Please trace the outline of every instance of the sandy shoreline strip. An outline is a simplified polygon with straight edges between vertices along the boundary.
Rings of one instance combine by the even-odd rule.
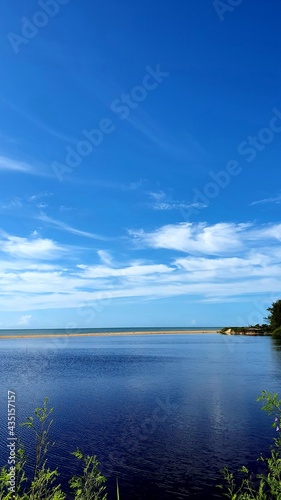
[[[46,334],[38,335],[40,334],[28,335],[0,335],[0,339],[16,339],[20,338],[22,339],[45,338],[54,338],[77,337],[93,337],[97,336],[101,337],[110,336],[131,336],[138,335],[177,334],[215,334],[219,332],[216,330],[185,330],[179,331],[175,330],[167,331],[163,331],[137,331],[115,332],[91,333],[85,333],[55,334]]]

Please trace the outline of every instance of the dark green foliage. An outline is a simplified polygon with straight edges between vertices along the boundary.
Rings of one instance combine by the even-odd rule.
[[[97,460],[96,456],[84,456],[78,448],[77,451],[72,453],[74,456],[83,462],[83,476],[73,476],[69,482],[70,486],[74,493],[74,499],[76,500],[80,499],[87,500],[106,500],[107,496],[105,492],[106,488],[102,485],[107,481],[105,477],[101,475],[100,471],[98,469],[99,462]]]
[[[266,472],[262,474],[257,474],[253,480],[254,475],[244,466],[238,471],[243,475],[241,480],[238,485],[233,474],[226,467],[221,471],[225,484],[217,486],[223,491],[223,495],[232,500],[281,500],[281,445],[280,430],[281,402],[278,398],[278,394],[271,394],[263,391],[258,400],[265,403],[262,409],[270,415],[275,415],[275,419],[273,425],[278,433],[278,437],[274,439],[274,444],[270,451],[270,457],[265,457],[261,456],[258,460],[263,462]]]
[[[271,307],[267,308],[268,312],[269,310],[269,314],[267,318],[271,332],[275,331],[277,328],[281,327],[281,300],[274,301],[271,306]]]
[[[258,328],[259,329],[265,333],[269,333],[270,332],[270,328],[268,324],[264,323],[263,324],[259,325],[261,324],[251,325],[255,328]]]
[[[15,484],[15,492],[9,491],[10,482],[9,470],[5,467],[1,468],[0,481],[0,500],[7,500],[16,498],[22,500],[28,499],[35,500],[65,500],[65,495],[61,490],[60,485],[55,485],[58,474],[57,470],[52,470],[47,467],[47,460],[46,456],[49,449],[55,443],[50,443],[48,436],[49,430],[53,420],[48,421],[50,415],[54,409],[47,410],[47,398],[45,398],[42,408],[35,408],[35,416],[28,417],[21,425],[29,429],[33,432],[35,440],[35,463],[32,464],[32,477],[28,479],[25,472],[28,461],[23,444],[19,442],[18,445],[15,475],[16,479]]]
[[[277,338],[281,338],[281,326],[279,326],[279,327],[275,329],[272,333],[273,336]]]
[[[56,484],[59,474],[57,469],[51,470],[47,465],[47,453],[55,443],[49,441],[49,432],[53,421],[49,418],[53,410],[47,408],[48,399],[45,398],[42,408],[35,408],[35,416],[28,417],[26,421],[21,425],[32,431],[35,439],[35,462],[30,465],[23,446],[19,441],[17,452],[17,458],[15,468],[15,492],[9,491],[10,483],[9,469],[5,466],[0,471],[0,500],[66,500],[66,495],[62,490],[60,484]],[[74,492],[74,500],[106,500],[107,498],[103,484],[106,480],[101,474],[98,468],[99,464],[95,456],[84,456],[80,450],[72,453],[83,462],[83,472],[82,476],[72,477],[69,482],[71,487]],[[25,471],[27,465],[31,466],[32,472],[32,477],[28,479]]]
[[[54,420],[48,420],[54,408],[48,410],[47,405],[48,399],[45,398],[42,408],[35,408],[35,417],[29,417],[21,425],[33,431],[35,439],[35,463],[33,467],[34,472],[32,481],[30,486],[29,495],[32,500],[36,498],[53,499],[55,493],[57,494],[56,498],[65,498],[60,490],[60,486],[53,486],[58,475],[57,469],[52,471],[47,467],[47,454],[49,449],[53,447],[55,443],[49,441],[49,430]]]

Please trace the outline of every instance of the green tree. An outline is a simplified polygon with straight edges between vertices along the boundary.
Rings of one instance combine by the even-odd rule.
[[[266,309],[270,312],[269,313],[268,317],[266,318],[269,324],[270,328],[272,332],[278,328],[281,327],[281,300],[276,300],[278,301],[273,302],[271,306]]]

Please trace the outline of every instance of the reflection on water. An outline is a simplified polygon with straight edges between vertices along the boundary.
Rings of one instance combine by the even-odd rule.
[[[274,353],[278,353],[279,355],[280,356],[281,348],[281,338],[274,338],[271,340],[273,348],[272,351]],[[280,361],[280,357],[279,356],[279,358]]]
[[[226,464],[234,468],[252,463],[261,451],[266,451],[274,434],[270,419],[262,412],[256,398],[263,389],[278,393],[281,379],[281,342],[267,337],[263,338],[229,337],[217,335],[158,335],[154,336],[91,338],[67,338],[62,342],[45,339],[6,340],[1,342],[0,375],[1,401],[5,401],[7,389],[16,390],[18,417],[20,422],[43,402],[44,395],[49,397],[50,405],[55,407],[53,433],[56,443],[50,462],[61,470],[64,482],[69,476],[69,470],[75,474],[75,459],[68,454],[78,446],[86,453],[97,454],[103,472],[109,480],[110,498],[115,498],[114,492],[115,478],[119,478],[122,499],[218,498],[214,485],[220,481],[219,470]],[[5,433],[5,423],[1,418],[0,431]],[[1,450],[1,463],[5,463],[5,453]]]

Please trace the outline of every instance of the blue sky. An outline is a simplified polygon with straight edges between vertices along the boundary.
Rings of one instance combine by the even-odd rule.
[[[280,4],[272,0],[225,1],[199,0],[195,2],[146,0],[135,2],[107,0],[97,3],[86,0],[4,1],[1,17],[0,145],[0,239],[0,275],[1,279],[0,328],[170,326],[211,326],[262,322],[268,305],[280,295],[281,226],[280,217],[281,190],[280,185],[281,129]]]

